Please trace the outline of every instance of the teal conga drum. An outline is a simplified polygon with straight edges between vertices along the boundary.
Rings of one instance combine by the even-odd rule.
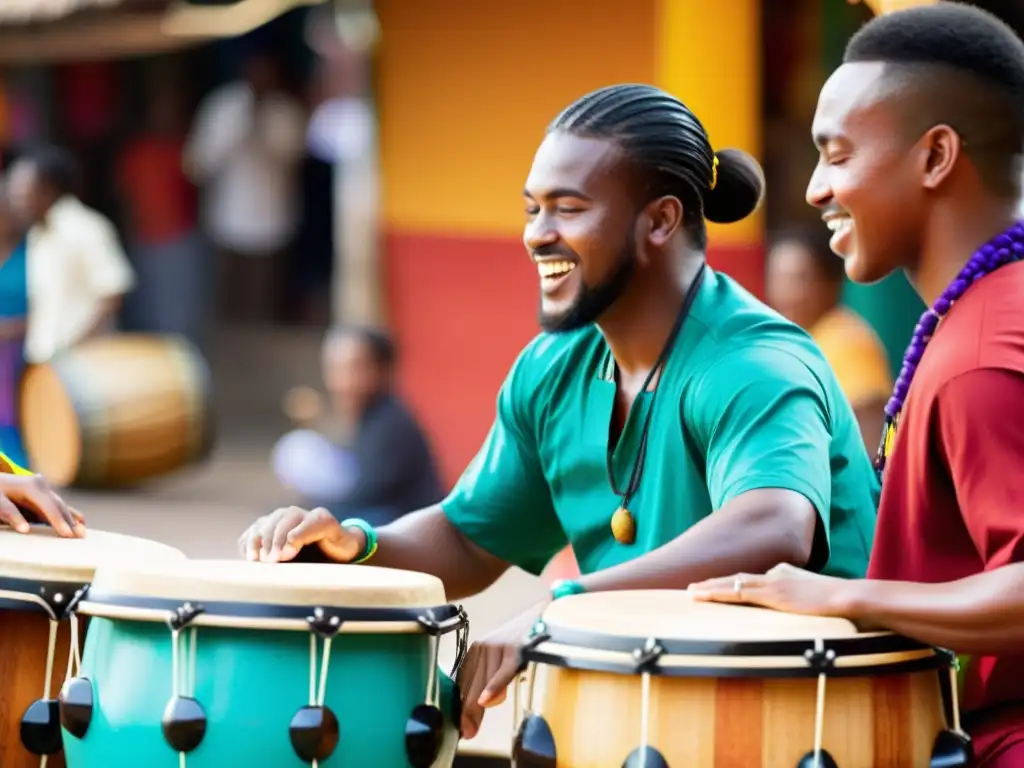
[[[368,768],[451,768],[458,740],[458,699],[450,678],[438,669],[438,650],[443,637],[453,632],[462,658],[469,626],[462,607],[446,603],[442,582],[425,574],[364,566],[305,564],[277,565],[229,561],[190,561],[176,566],[100,566],[78,611],[91,620],[79,672],[64,685],[59,706],[67,764],[76,768],[263,768],[358,766]]]

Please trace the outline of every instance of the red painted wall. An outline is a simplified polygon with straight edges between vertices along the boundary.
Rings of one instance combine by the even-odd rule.
[[[422,234],[395,230],[388,233],[386,240],[387,305],[400,348],[399,387],[429,432],[446,482],[453,483],[477,450],[493,418],[497,391],[521,347],[537,333],[536,315],[538,298],[537,278],[519,238],[488,238],[457,235]],[[761,245],[713,248],[709,254],[710,265],[734,277],[757,295],[762,295],[763,278]]]

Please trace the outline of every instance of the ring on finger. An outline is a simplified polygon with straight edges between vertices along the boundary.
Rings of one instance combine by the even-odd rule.
[[[734,580],[733,585],[733,591],[737,598],[741,596],[744,584],[744,580],[742,575],[737,575]]]

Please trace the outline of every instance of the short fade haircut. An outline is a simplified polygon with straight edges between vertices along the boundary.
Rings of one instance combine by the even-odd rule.
[[[948,125],[960,135],[966,152],[991,190],[1003,195],[1018,195],[1020,187],[1020,156],[1024,147],[1024,43],[1009,26],[987,11],[962,3],[944,2],[935,5],[921,6],[878,16],[863,26],[848,42],[843,63],[880,62],[891,66],[894,80],[913,94],[907,97],[909,123],[917,135],[938,124]]]

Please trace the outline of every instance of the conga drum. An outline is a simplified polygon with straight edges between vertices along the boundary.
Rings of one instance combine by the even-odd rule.
[[[83,592],[99,562],[171,560],[180,563],[186,557],[180,551],[152,541],[93,530],[83,539],[61,539],[49,527],[35,526],[30,534],[19,534],[0,526],[0,765],[4,768],[39,768],[45,756],[48,768],[64,768],[61,750],[61,730],[58,715],[58,694],[63,683],[74,671],[82,648],[76,642],[86,629],[68,615],[79,595]]]
[[[759,608],[695,602],[683,591],[640,591],[584,594],[552,602],[521,651],[526,671],[516,684],[517,722],[512,763],[520,767],[603,768],[610,766],[712,768],[909,768],[968,764],[945,759],[966,756],[969,745],[954,714],[949,730],[942,687],[951,673],[951,655],[888,632],[861,632],[847,620],[790,614]]]
[[[130,764],[150,768],[189,768],[338,766],[450,768],[454,759],[459,716],[452,680],[438,670],[437,655],[442,636],[452,632],[463,650],[469,625],[461,608],[446,603],[442,582],[429,575],[373,567],[318,564],[269,564],[234,561],[188,561],[188,569],[112,565],[98,570],[78,613],[91,617],[80,676],[66,687],[82,705],[62,709],[66,753],[72,768],[107,768],[131,757]]]
[[[164,475],[207,458],[213,446],[212,395],[210,377],[204,358],[184,337],[123,334],[98,338],[64,352],[45,364],[29,366],[22,381],[20,407],[23,438],[32,468],[59,486],[120,487]]]

